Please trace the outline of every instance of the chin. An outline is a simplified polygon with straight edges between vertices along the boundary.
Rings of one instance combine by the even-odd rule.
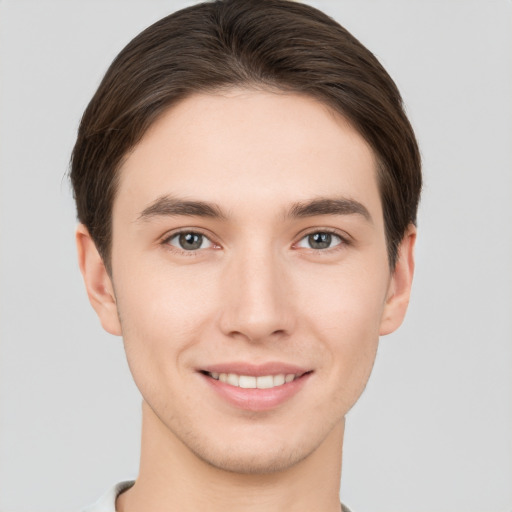
[[[303,428],[295,428],[263,424],[245,429],[239,425],[234,429],[223,429],[223,434],[217,431],[214,435],[202,431],[200,435],[190,436],[190,429],[186,435],[179,436],[182,444],[199,459],[212,467],[225,471],[239,474],[254,475],[270,474],[285,471],[297,465],[302,461],[321,451],[332,450],[332,445],[342,439],[342,430],[337,429],[336,425],[342,425],[339,421],[330,423],[318,424],[314,422],[303,423]]]
[[[289,450],[285,448],[261,450],[261,448],[239,447],[239,448],[231,446],[227,451],[221,450],[193,450],[196,456],[209,465],[217,469],[238,474],[253,475],[261,475],[275,473],[287,470],[297,464],[308,456],[310,452],[303,450]]]

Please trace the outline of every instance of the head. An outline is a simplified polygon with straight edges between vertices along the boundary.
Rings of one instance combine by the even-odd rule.
[[[405,314],[412,276],[416,213],[421,185],[419,152],[397,88],[375,57],[335,21],[309,6],[282,0],[224,0],[196,5],[160,20],[131,41],[113,62],[83,116],[73,154],[71,176],[81,225],[77,236],[81,266],[91,301],[107,331],[123,336],[130,367],[151,414],[191,451],[210,464],[234,471],[259,472],[281,469],[307,457],[325,443],[364,389],[373,364],[379,336],[396,330]],[[231,374],[250,378],[295,375],[287,393],[267,391],[263,400],[256,391],[226,394],[218,375]],[[297,414],[306,412],[316,418],[295,429]]]
[[[280,0],[231,0],[200,4],[177,12],[159,21],[134,38],[114,60],[84,114],[73,153],[71,175],[79,219],[88,229],[109,271],[112,236],[112,210],[122,161],[160,115],[178,102],[195,93],[219,91],[243,87],[303,94],[319,101],[348,120],[372,148],[377,159],[378,182],[384,216],[390,268],[395,265],[398,246],[408,226],[415,223],[421,185],[420,157],[414,133],[404,112],[399,91],[388,74],[371,52],[335,21],[311,6]]]

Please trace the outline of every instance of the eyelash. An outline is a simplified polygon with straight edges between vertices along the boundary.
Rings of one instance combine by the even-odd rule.
[[[295,243],[292,245],[295,247],[301,242],[308,237],[317,234],[327,234],[331,236],[335,237],[339,239],[339,243],[331,247],[323,249],[305,248],[318,254],[323,254],[330,253],[335,251],[340,250],[352,243],[347,235],[343,235],[339,232],[335,230],[327,228],[316,229],[306,233]]]
[[[161,245],[165,246],[166,249],[180,254],[189,257],[193,257],[198,256],[202,249],[188,250],[175,246],[171,245],[170,241],[182,235],[199,235],[205,239],[215,248],[220,247],[219,245],[212,241],[210,237],[201,231],[197,229],[182,229],[167,236],[161,241]]]
[[[161,245],[165,246],[169,250],[187,256],[198,256],[198,253],[207,248],[186,250],[170,244],[170,241],[181,235],[199,235],[205,239],[211,244],[213,248],[219,248],[220,245],[212,241],[209,236],[197,229],[184,229],[168,235],[161,241]],[[292,248],[296,248],[300,242],[301,242],[311,235],[320,234],[327,234],[337,238],[341,241],[334,246],[321,249],[305,248],[316,253],[330,253],[334,251],[339,250],[347,246],[351,245],[351,241],[348,236],[343,236],[337,231],[327,228],[318,228],[302,235],[298,241],[292,244]]]

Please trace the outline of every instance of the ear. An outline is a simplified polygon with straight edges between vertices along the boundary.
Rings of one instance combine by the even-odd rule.
[[[121,327],[118,315],[116,302],[113,285],[100,255],[87,229],[83,224],[79,224],[76,231],[76,241],[79,266],[83,277],[90,303],[96,312],[104,329],[108,332],[114,335],[122,335]]]
[[[414,271],[414,247],[416,239],[416,227],[412,224],[409,226],[403,239],[399,246],[397,262],[390,281],[383,315],[381,320],[380,331],[380,336],[392,333],[400,326],[404,319],[409,302]]]

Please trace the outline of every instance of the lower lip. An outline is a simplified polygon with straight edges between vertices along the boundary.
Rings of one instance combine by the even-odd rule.
[[[249,388],[242,388],[230,385],[207,375],[201,374],[209,386],[225,400],[237,408],[252,411],[267,411],[275,408],[288,401],[300,391],[312,373],[307,373],[295,379],[291,382],[272,388],[267,389]]]

